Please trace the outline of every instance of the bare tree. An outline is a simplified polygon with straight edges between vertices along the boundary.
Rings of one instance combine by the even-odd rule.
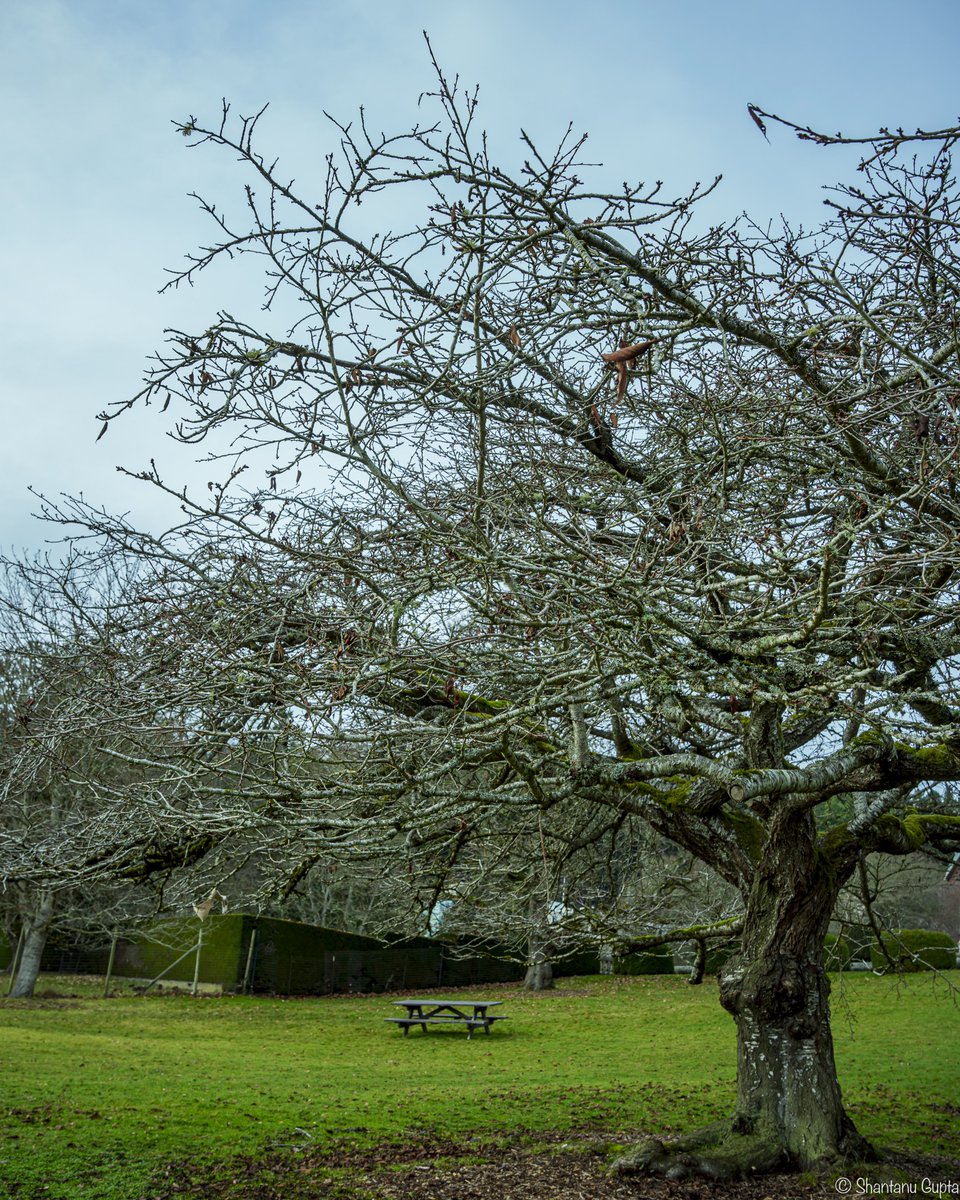
[[[79,838],[85,846],[104,794],[128,789],[137,775],[116,752],[121,745],[117,724],[92,721],[87,701],[91,693],[108,687],[112,663],[102,640],[92,635],[98,624],[93,592],[78,590],[69,566],[59,561],[52,574],[48,564],[35,562],[26,569],[7,568],[0,594],[0,915],[17,949],[10,992],[14,998],[33,996],[49,935],[82,933],[88,942],[97,935],[127,929],[150,907],[150,898],[100,873],[78,881],[69,870],[50,871],[49,863]]]
[[[177,438],[209,448],[209,483],[200,496],[167,483],[152,460],[140,477],[180,499],[183,524],[157,539],[77,503],[47,510],[142,564],[122,636],[132,711],[166,712],[180,743],[159,773],[193,801],[162,806],[154,790],[101,810],[106,842],[73,859],[92,873],[135,860],[143,821],[155,831],[161,864],[239,838],[291,882],[321,862],[380,859],[415,912],[458,879],[502,888],[514,849],[555,865],[641,821],[717,872],[742,897],[742,945],[721,973],[721,1002],[737,1022],[737,1109],[725,1125],[673,1147],[644,1145],[624,1168],[734,1172],[787,1163],[806,1168],[870,1151],[843,1106],[834,1063],[822,942],[839,892],[867,855],[960,846],[960,820],[922,783],[960,778],[957,573],[958,198],[948,152],[959,131],[869,138],[857,183],[831,190],[822,229],[705,223],[697,213],[702,189],[671,199],[659,183],[595,189],[575,136],[547,155],[524,136],[525,162],[508,172],[475,126],[476,102],[438,74],[439,123],[393,138],[345,125],[323,178],[298,188],[256,149],[257,118],[177,125],[186,139],[239,157],[250,177],[238,214],[204,201],[218,239],[191,259],[171,287],[220,262],[266,270],[266,312],[249,321],[223,312],[203,331],[171,331],[139,395],[103,416],[104,428],[133,404],[169,405]],[[841,792],[855,796],[856,816],[817,830],[816,809]]]

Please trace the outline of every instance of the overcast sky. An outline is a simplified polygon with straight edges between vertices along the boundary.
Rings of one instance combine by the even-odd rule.
[[[347,120],[363,103],[376,129],[399,132],[416,119],[418,95],[433,85],[421,31],[427,30],[444,69],[480,86],[481,116],[504,162],[516,149],[520,125],[547,145],[570,123],[590,134],[590,156],[607,164],[599,180],[663,179],[671,192],[723,173],[716,213],[818,218],[823,186],[848,173],[849,158],[795,141],[779,131],[766,143],[745,114],[748,101],[825,129],[867,134],[882,125],[937,128],[960,120],[957,53],[960,42],[960,4],[955,0],[900,1],[739,0],[474,0],[256,0],[2,0],[0,10],[0,140],[2,146],[0,260],[3,369],[0,375],[0,552],[36,549],[54,533],[29,515],[39,507],[27,487],[49,495],[78,493],[154,527],[165,519],[158,500],[116,474],[117,463],[138,469],[153,455],[173,480],[188,477],[189,465],[166,438],[157,410],[134,412],[98,443],[96,412],[135,393],[149,352],[162,344],[164,327],[204,327],[220,307],[237,308],[229,271],[214,273],[192,292],[158,293],[168,269],[211,233],[188,193],[195,190],[218,202],[236,194],[237,176],[222,156],[188,148],[172,120],[216,120],[224,96],[244,115],[270,103],[262,129],[262,150],[280,156],[286,174],[303,177],[336,143],[322,110]]]

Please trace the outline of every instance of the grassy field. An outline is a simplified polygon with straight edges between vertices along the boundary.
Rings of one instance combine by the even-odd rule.
[[[552,1131],[591,1127],[601,1136],[636,1130],[679,1131],[724,1114],[732,1103],[735,1061],[732,1023],[719,1007],[714,983],[693,989],[678,977],[564,979],[556,992],[530,996],[508,985],[475,990],[504,1000],[505,1020],[487,1037],[440,1029],[404,1037],[380,1018],[391,1015],[390,997],[337,997],[289,1000],[234,997],[123,996],[101,1001],[75,980],[44,979],[39,990],[57,989],[32,1001],[0,1001],[0,1068],[4,1085],[0,1133],[0,1195],[58,1200],[132,1200],[153,1194],[149,1183],[169,1161],[223,1159],[271,1145],[344,1138],[368,1144],[414,1129],[455,1137],[471,1132]],[[960,1009],[947,982],[925,975],[895,980],[848,974],[833,991],[839,1073],[849,1107],[863,1132],[883,1143],[960,1156]]]

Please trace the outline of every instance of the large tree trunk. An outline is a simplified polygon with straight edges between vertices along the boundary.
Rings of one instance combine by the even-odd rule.
[[[555,986],[551,959],[551,949],[550,944],[531,934],[528,943],[528,952],[527,967],[523,985],[524,989],[534,991],[549,990]]]
[[[53,892],[45,891],[39,894],[32,912],[25,920],[23,945],[18,969],[11,993],[12,998],[32,997],[40,970],[41,960],[54,910]]]
[[[872,1151],[844,1110],[835,1067],[828,998],[829,984],[824,966],[824,940],[840,883],[835,870],[817,851],[812,820],[804,813],[771,818],[770,833],[750,888],[740,951],[727,962],[720,975],[720,1002],[735,1018],[737,1037],[737,1101],[733,1118],[669,1146],[650,1140],[620,1162],[624,1171],[662,1171],[673,1176],[700,1173],[726,1178],[775,1167],[814,1169],[844,1160],[869,1158]]]
[[[809,876],[795,869],[797,852],[781,849],[778,860],[758,870],[745,925],[741,953],[729,961],[720,976],[721,1002],[735,1018],[737,1029],[737,1102],[733,1128],[738,1132],[774,1140],[790,1163],[804,1169],[850,1157],[863,1158],[868,1149],[844,1109],[835,1065],[828,998],[830,987],[824,965],[824,940],[836,896],[829,877],[813,863]]]
[[[525,990],[537,991],[553,989],[554,985],[552,963],[553,948],[546,934],[548,926],[548,905],[531,895],[528,904],[527,967],[523,985]]]
[[[553,976],[552,963],[548,960],[528,961],[528,963],[523,986],[525,990],[537,991],[553,989],[555,985]]]

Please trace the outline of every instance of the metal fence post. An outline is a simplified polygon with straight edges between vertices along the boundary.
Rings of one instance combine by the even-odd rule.
[[[197,940],[194,974],[191,994],[195,997],[198,992],[201,959],[201,955],[203,940],[203,926],[201,922],[199,927],[198,942]]]
[[[246,994],[251,986],[255,948],[258,934],[256,922],[254,922],[248,946],[244,971],[241,989],[242,993]]]
[[[21,954],[25,937],[25,926],[21,925],[19,937],[14,952],[10,967],[10,979],[6,994],[9,996],[13,989],[17,974]]]
[[[116,929],[113,931],[105,979],[103,994],[104,999],[108,997],[113,970],[115,962],[116,949],[119,935]]]

